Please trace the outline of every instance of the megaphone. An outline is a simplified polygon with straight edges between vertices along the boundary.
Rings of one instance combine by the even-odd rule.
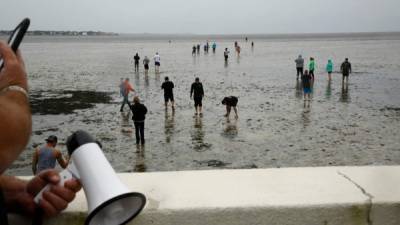
[[[118,178],[116,174],[93,137],[84,131],[77,131],[70,136],[67,141],[67,147],[72,163],[65,170],[60,173],[61,180],[60,184],[63,185],[65,181],[73,177],[79,179],[83,187],[87,199],[88,207],[88,216],[85,221],[85,225],[118,225],[125,224],[132,220],[141,212],[145,205],[146,199],[144,195],[140,193],[130,191]],[[34,198],[37,203],[40,201],[43,191],[50,187],[46,187]]]

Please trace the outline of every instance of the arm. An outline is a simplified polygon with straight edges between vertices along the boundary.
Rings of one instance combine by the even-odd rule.
[[[194,84],[191,85],[190,98],[192,98],[192,96],[194,89]]]
[[[0,174],[2,174],[8,167],[19,155],[25,147],[29,139],[31,131],[31,116],[28,98],[21,91],[11,91],[11,90],[4,92],[1,91],[10,86],[18,86],[27,91],[28,87],[24,63],[20,54],[19,53],[15,54],[8,45],[3,42],[0,42],[0,53],[4,60],[4,67],[0,73],[0,155]]]
[[[350,62],[349,65],[349,72],[352,73],[352,68]]]
[[[201,85],[201,92],[203,98],[204,96],[204,92],[203,85]]]
[[[37,149],[39,148],[35,149],[32,160],[32,171],[35,176],[37,170],[38,154],[39,149]]]
[[[56,149],[55,150],[55,156],[58,162],[63,169],[64,169],[68,166],[68,162],[65,160],[64,159],[60,151]]]

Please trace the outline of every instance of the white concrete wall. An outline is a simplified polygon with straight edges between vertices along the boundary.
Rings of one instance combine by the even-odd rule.
[[[238,225],[368,225],[400,225],[400,166],[386,166],[384,167],[339,167],[236,170],[165,172],[134,174],[120,174],[121,179],[131,190],[141,192],[147,196],[148,202],[143,212],[130,224],[135,225]],[[62,215],[45,223],[49,225],[67,225],[83,224],[87,212],[86,200],[82,191],[76,199]],[[30,224],[22,222],[20,218],[13,217],[11,224]]]

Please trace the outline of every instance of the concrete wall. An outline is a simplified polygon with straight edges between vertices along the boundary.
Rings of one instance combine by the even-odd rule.
[[[222,225],[226,224],[233,225],[351,225],[400,225],[400,167],[396,166],[386,167],[344,167],[268,169],[200,171],[165,172],[134,174],[119,174],[120,178],[131,190],[142,192],[147,196],[148,202],[144,211],[130,225]],[[66,225],[83,224],[87,209],[85,196],[81,191],[76,199],[62,215],[45,223],[49,225]],[[12,224],[31,224],[27,221],[23,222],[24,218],[12,217]]]

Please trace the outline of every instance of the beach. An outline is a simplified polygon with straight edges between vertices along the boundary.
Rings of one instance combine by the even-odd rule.
[[[205,44],[207,38],[149,38],[145,40],[127,36],[119,37],[27,37],[21,48],[28,72],[33,118],[32,136],[28,147],[6,173],[16,175],[31,175],[31,159],[34,147],[43,143],[50,134],[59,136],[58,148],[66,155],[65,140],[73,132],[80,129],[88,131],[102,143],[105,154],[117,172],[138,172],[219,169],[331,166],[396,165],[400,164],[400,63],[400,34],[378,35],[365,34],[360,36],[301,36],[293,38],[275,36],[271,38],[253,36],[247,41],[225,37],[215,37],[208,39],[212,44],[216,40],[218,52],[191,56],[191,49],[194,44]],[[121,78],[129,78],[137,93],[149,110],[145,126],[146,144],[143,151],[138,151],[135,142],[133,123],[127,109],[121,114],[119,110],[121,99],[118,86]],[[304,110],[301,85],[296,80],[296,70],[294,61],[300,53],[307,59],[311,56],[315,58],[317,66],[311,108]],[[191,84],[197,76],[203,83],[205,92],[203,117],[194,117],[193,101],[189,97]],[[137,51],[142,60],[146,54],[150,59],[159,51],[161,58],[160,75],[155,75],[153,61],[147,78],[141,65],[139,74],[134,72],[133,57]],[[161,86],[166,75],[175,83],[176,112],[165,111]],[[223,97],[231,95],[239,97],[239,119],[235,120],[231,114],[230,122],[224,118],[225,108],[221,103]],[[347,56],[353,67],[347,92],[342,89],[339,66]],[[329,58],[335,64],[332,83],[328,83],[325,66]],[[224,65],[223,50],[227,46],[231,52],[228,65]],[[242,50],[240,57],[235,56],[233,42],[238,41]],[[251,41],[255,41],[255,48],[251,49]]]

